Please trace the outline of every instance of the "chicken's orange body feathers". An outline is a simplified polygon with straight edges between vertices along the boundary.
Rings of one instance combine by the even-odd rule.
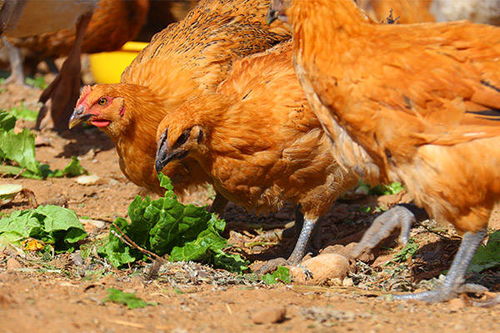
[[[168,128],[168,138],[176,138],[185,130],[197,125],[204,129],[206,150],[196,151],[188,156],[198,162],[209,176],[214,187],[228,199],[252,211],[263,212],[276,211],[287,202],[300,204],[306,218],[316,219],[326,211],[337,197],[355,183],[353,175],[340,167],[330,153],[331,145],[309,106],[293,70],[290,42],[285,43],[262,54],[251,56],[237,62],[226,80],[218,88],[216,94],[208,94],[188,101],[174,114],[167,116],[157,129],[161,135]]]
[[[201,1],[182,21],[171,25],[153,37],[151,42],[122,74],[121,84],[111,85],[96,85],[91,88],[94,104],[100,96],[124,97],[125,112],[123,118],[116,118],[118,109],[102,111],[109,118],[113,118],[115,123],[103,129],[115,142],[120,159],[120,166],[125,175],[136,184],[150,189],[158,193],[162,193],[154,167],[156,141],[155,137],[157,126],[166,115],[173,111],[188,99],[207,91],[213,91],[230,69],[233,61],[237,57],[265,50],[280,42],[289,38],[289,32],[279,25],[269,26],[265,24],[265,17],[268,5],[266,0],[220,0],[210,1]],[[203,180],[203,173],[189,164],[189,160],[175,165],[175,169],[163,171],[173,178],[176,191],[181,192],[191,185],[199,185]]]
[[[453,223],[461,231],[476,231],[486,226],[492,206],[500,194],[500,156],[498,148],[500,141],[500,90],[495,87],[500,87],[500,29],[491,26],[462,23],[403,25],[376,25],[367,21],[350,0],[329,1],[325,0],[298,1],[289,10],[294,29],[297,70],[324,125],[332,136],[338,137],[340,132],[344,139],[362,152],[350,160],[344,155],[344,162],[358,170],[364,169],[361,175],[377,181],[403,181],[419,204],[423,205],[435,218]]]

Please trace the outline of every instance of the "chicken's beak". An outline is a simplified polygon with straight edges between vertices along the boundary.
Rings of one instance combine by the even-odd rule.
[[[161,137],[159,141],[156,156],[155,164],[155,168],[157,173],[161,172],[166,165],[172,161],[175,160],[181,159],[187,156],[188,151],[179,149],[173,151],[169,149],[168,144],[167,135],[166,131]]]
[[[69,129],[71,129],[82,122],[86,121],[87,120],[93,116],[89,113],[85,114],[84,112],[85,110],[82,104],[81,106],[76,107],[69,120],[69,126],[68,124]]]

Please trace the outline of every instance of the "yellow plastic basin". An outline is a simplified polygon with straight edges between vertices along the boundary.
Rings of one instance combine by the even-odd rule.
[[[124,70],[133,60],[144,47],[148,45],[148,43],[140,42],[128,42],[118,51],[97,53],[89,55],[90,67],[91,71],[96,83],[103,83],[107,84],[120,82],[121,75]]]

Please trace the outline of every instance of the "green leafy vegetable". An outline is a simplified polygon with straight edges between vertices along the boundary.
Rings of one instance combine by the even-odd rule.
[[[468,271],[475,272],[479,273],[487,269],[498,267],[500,266],[500,231],[497,230],[489,236],[487,244],[479,247],[474,256],[468,269]]]
[[[42,76],[36,76],[38,77],[30,78],[32,77],[28,77],[25,79],[25,83],[39,89],[45,89],[47,86],[47,84],[44,77]]]
[[[83,227],[75,213],[71,210],[57,206],[47,205],[31,210],[26,210],[16,211],[6,217],[0,219],[0,244],[11,244],[19,246],[24,239],[31,238],[40,240],[48,244],[53,244],[57,251],[73,251],[77,245],[77,242],[84,239],[87,235]]]
[[[390,265],[396,263],[401,263],[405,262],[412,257],[417,252],[419,248],[418,244],[413,240],[415,239],[409,239],[407,245],[396,254],[394,255],[393,259],[386,263],[385,266]]]
[[[2,111],[0,111],[0,132],[8,131],[14,129],[16,121],[16,116],[15,118],[12,114]]]
[[[146,302],[132,293],[126,293],[118,289],[112,288],[107,289],[108,295],[102,302],[112,302],[125,305],[130,309],[143,308],[149,305],[157,305],[156,303],[150,302]]]
[[[21,105],[15,107],[9,110],[9,113],[13,115],[15,118],[20,119],[24,119],[30,121],[36,121],[38,115],[38,111],[35,111],[28,108],[22,103],[21,104]]]
[[[380,184],[373,187],[367,184],[360,180],[358,183],[358,187],[356,188],[356,192],[358,192],[373,195],[390,195],[397,194],[404,190],[404,186],[398,182],[394,182],[388,185],[384,185]]]
[[[19,134],[14,131],[16,119],[13,115],[4,111],[0,111],[0,174],[7,175],[19,175],[27,178],[40,179],[44,179],[48,177],[61,177],[66,176],[68,177],[77,176],[88,172],[81,166],[77,158],[73,157],[69,164],[62,170],[50,170],[49,166],[36,161],[35,156],[35,137],[28,129],[23,129]]]
[[[124,233],[139,246],[162,256],[168,253],[171,261],[198,261],[211,264],[232,271],[241,272],[247,269],[247,263],[238,255],[227,254],[223,250],[228,246],[227,241],[219,234],[225,229],[225,222],[203,208],[192,205],[184,205],[178,201],[174,193],[173,188],[167,176],[159,174],[160,183],[166,190],[164,197],[157,200],[147,198],[136,197],[129,206],[128,213],[131,222],[121,218],[116,219],[107,243],[98,250],[99,254],[108,259],[113,266],[118,267],[146,258],[138,249],[132,249],[121,240],[120,230]]]
[[[272,285],[270,284],[275,284],[279,282],[286,284],[292,283],[291,282],[290,273],[288,268],[281,266],[279,266],[273,273],[269,273],[262,276],[262,281],[267,284]]]
[[[49,173],[48,177],[73,177],[88,173],[86,169],[82,167],[77,157],[76,156],[72,156],[71,160],[66,167],[65,167],[61,170],[56,170],[52,172]]]

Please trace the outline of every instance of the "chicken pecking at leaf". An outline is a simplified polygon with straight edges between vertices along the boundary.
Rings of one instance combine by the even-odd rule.
[[[281,24],[269,26],[264,22],[268,7],[267,0],[206,0],[201,2],[181,21],[171,25],[161,32],[155,35],[151,42],[122,74],[121,83],[109,85],[97,85],[83,89],[70,122],[71,127],[84,120],[100,128],[114,141],[119,157],[121,170],[132,182],[158,193],[162,193],[154,168],[157,126],[168,112],[175,109],[187,100],[203,93],[213,91],[226,76],[236,58],[265,50],[289,38],[289,33]],[[205,183],[208,178],[197,165],[188,161],[180,161],[171,165],[163,172],[171,177],[177,193],[182,193],[187,188]],[[221,206],[226,205],[222,199]]]

